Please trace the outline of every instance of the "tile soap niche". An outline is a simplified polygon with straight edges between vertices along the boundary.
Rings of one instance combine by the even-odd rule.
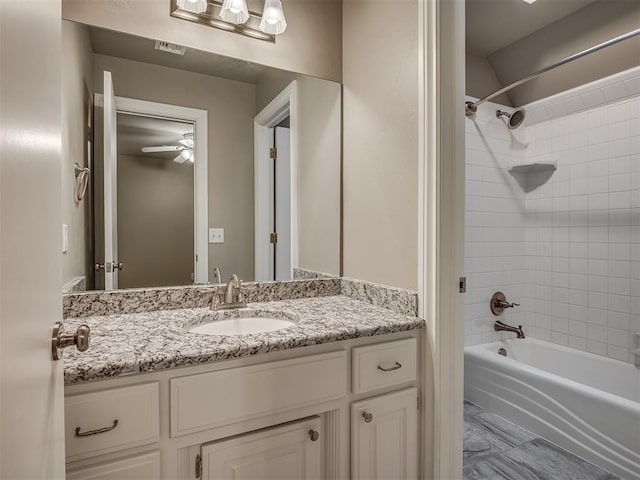
[[[543,155],[532,159],[523,159],[522,161],[514,162],[510,167],[509,172],[518,182],[525,192],[529,192],[545,184],[557,169],[557,157],[550,155]]]

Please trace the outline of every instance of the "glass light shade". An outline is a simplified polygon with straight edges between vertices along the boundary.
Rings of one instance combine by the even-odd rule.
[[[220,16],[225,21],[235,24],[243,24],[249,19],[249,15],[246,0],[224,0],[223,5],[221,9]]]
[[[186,149],[181,152],[181,155],[184,159],[185,160],[193,161],[193,154],[191,150],[188,150]]]
[[[259,27],[260,30],[265,33],[278,35],[284,32],[287,26],[281,2],[280,0],[266,0],[263,13]]]
[[[190,11],[196,13],[204,13],[207,9],[207,0],[177,0],[177,4],[179,8]]]

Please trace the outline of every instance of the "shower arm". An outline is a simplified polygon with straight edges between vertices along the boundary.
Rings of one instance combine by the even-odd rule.
[[[471,116],[476,112],[479,105],[496,97],[537,77],[547,72],[585,56],[635,36],[640,35],[640,28],[634,30],[601,43],[582,51],[569,56],[553,64],[535,72],[522,79],[515,82],[489,95],[482,99],[475,102],[466,102],[466,115]]]

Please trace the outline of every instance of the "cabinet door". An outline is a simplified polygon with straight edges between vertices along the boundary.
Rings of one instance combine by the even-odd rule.
[[[66,479],[69,480],[158,480],[160,478],[160,454],[158,451],[114,461],[77,470],[67,472]]]
[[[321,479],[322,435],[320,417],[314,417],[309,419],[210,443],[202,446],[202,480],[294,480]]]
[[[351,411],[352,439],[352,479],[357,480],[409,480],[417,478],[417,390],[412,388],[361,401],[352,404]]]

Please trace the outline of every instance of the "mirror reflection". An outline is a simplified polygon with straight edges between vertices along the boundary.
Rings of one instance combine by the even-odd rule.
[[[65,200],[63,236],[65,290],[133,288],[218,283],[225,282],[234,273],[246,281],[286,280],[340,274],[340,147],[341,84],[148,39],[63,21],[63,109],[65,116],[65,167],[62,183]]]

